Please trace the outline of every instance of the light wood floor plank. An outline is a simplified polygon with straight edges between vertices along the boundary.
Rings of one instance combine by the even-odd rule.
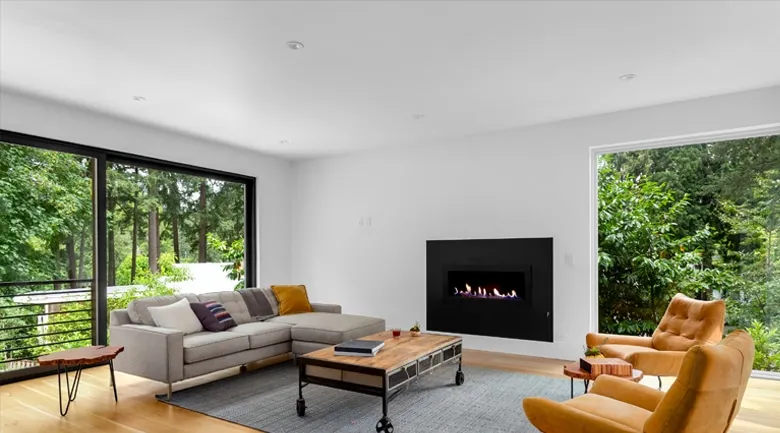
[[[155,399],[154,394],[166,392],[166,385],[117,372],[119,403],[114,404],[107,366],[84,370],[78,397],[71,407],[67,417],[60,417],[58,412],[57,377],[53,376],[16,383],[0,387],[0,433],[79,433],[94,432],[137,433],[141,432],[208,433],[216,431],[230,433],[248,433],[257,431],[159,402]],[[740,412],[731,433],[780,433],[780,381],[751,379]],[[464,365],[485,367],[562,378],[562,365],[567,361],[471,350],[464,350]],[[174,389],[193,386],[237,374],[239,369],[233,368],[177,384]],[[641,382],[653,387],[657,385],[656,377],[648,377]],[[267,364],[288,358],[282,357],[252,367],[258,369]],[[663,388],[668,388],[673,380],[666,379]]]

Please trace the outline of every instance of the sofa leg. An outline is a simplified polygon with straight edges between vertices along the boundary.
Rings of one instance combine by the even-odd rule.
[[[172,397],[172,383],[168,383],[168,389],[167,396],[167,400],[170,401]]]
[[[658,376],[658,389],[659,391],[662,390],[662,381],[661,376]]]

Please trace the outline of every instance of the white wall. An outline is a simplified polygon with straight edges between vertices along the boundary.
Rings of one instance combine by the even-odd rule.
[[[292,205],[292,280],[306,284],[315,300],[340,302],[344,311],[385,317],[389,327],[409,327],[417,319],[425,327],[425,240],[432,239],[524,237],[554,236],[554,343],[467,336],[464,344],[470,348],[570,359],[579,355],[591,322],[590,215],[590,147],[745,127],[780,122],[780,87],[760,90],[579,119],[489,135],[296,163],[294,167],[294,193]],[[371,217],[371,227],[359,225],[360,218]],[[574,265],[566,265],[564,255],[573,254]]]
[[[0,128],[7,130],[125,152],[256,177],[257,194],[258,234],[258,283],[263,285],[289,282],[290,274],[290,218],[291,162],[247,150],[228,146],[157,129],[99,114],[89,111],[29,96],[6,92],[0,94]]]

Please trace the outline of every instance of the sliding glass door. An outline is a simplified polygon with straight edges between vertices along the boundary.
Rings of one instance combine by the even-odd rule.
[[[70,348],[109,343],[108,318],[111,310],[124,307],[138,297],[180,293],[199,293],[237,289],[255,285],[255,178],[0,130],[0,384],[51,372],[51,368],[38,367],[36,359],[41,355]]]
[[[158,296],[176,293],[202,293],[231,290],[246,287],[245,244],[245,185],[241,183],[130,164],[109,162],[107,168],[107,247],[108,309],[123,308],[132,300],[139,297]]]
[[[33,367],[38,356],[64,349],[92,345],[96,339],[94,315],[95,283],[95,182],[96,160],[88,156],[0,142],[0,372]]]

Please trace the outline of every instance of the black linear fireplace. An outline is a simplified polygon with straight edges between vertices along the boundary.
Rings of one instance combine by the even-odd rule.
[[[427,242],[427,326],[428,330],[553,342],[552,287],[552,238],[519,239],[449,240]]]

